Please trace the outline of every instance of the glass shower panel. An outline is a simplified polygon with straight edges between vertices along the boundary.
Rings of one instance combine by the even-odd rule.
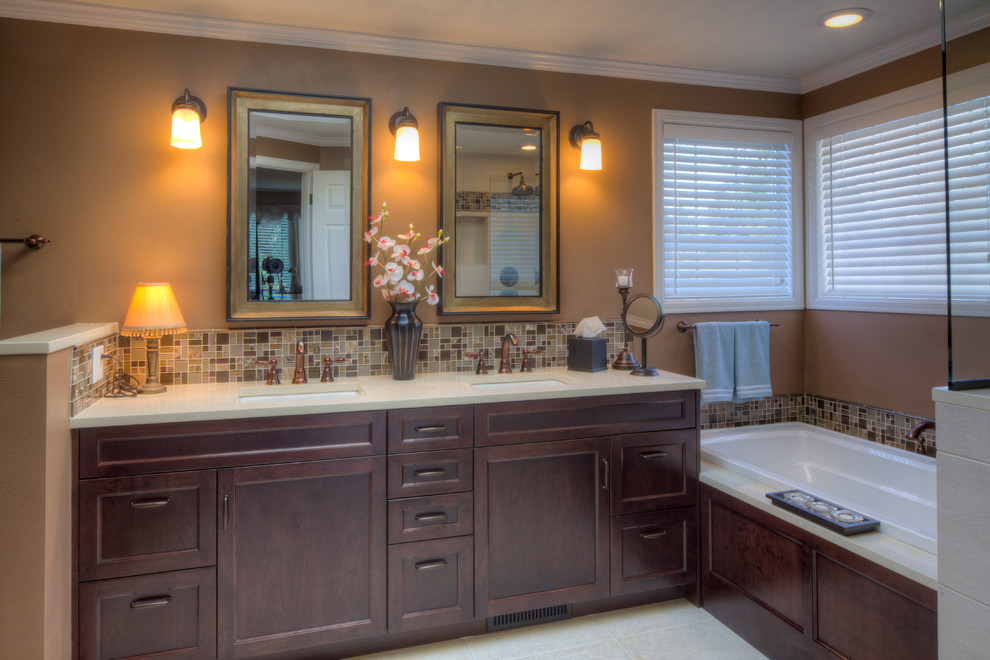
[[[974,8],[973,3],[945,0],[943,7],[943,61],[945,114],[948,254],[949,270],[949,336],[950,344],[949,389],[969,389],[990,387],[990,47],[990,27],[959,36],[953,33],[978,13],[990,11],[990,3]]]

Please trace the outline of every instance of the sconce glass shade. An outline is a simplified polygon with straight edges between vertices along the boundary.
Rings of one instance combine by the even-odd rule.
[[[601,142],[599,138],[586,138],[582,141],[580,165],[580,169],[585,170],[602,170],[602,161]]]
[[[581,151],[580,170],[602,170],[602,156],[600,135],[595,131],[591,121],[587,121],[583,124],[576,125],[569,131],[569,140],[572,146]]]
[[[206,108],[201,99],[191,95],[187,88],[183,94],[172,103],[172,130],[170,144],[178,148],[187,149],[196,149],[202,146],[200,125],[206,119]]]
[[[170,283],[139,283],[135,291],[123,325],[119,333],[124,336],[155,337],[186,332],[187,328],[173,292]]]
[[[398,161],[419,161],[420,157],[418,129],[413,126],[401,126],[397,129],[395,145],[394,159]]]
[[[394,160],[409,162],[420,160],[419,138],[418,131],[418,121],[409,111],[407,106],[401,111],[393,114],[389,122],[390,131],[396,138],[394,154]]]

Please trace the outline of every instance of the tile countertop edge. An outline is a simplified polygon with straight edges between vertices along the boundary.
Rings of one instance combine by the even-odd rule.
[[[239,402],[238,393],[245,388],[256,389],[261,383],[234,383],[169,386],[166,393],[125,398],[102,398],[70,420],[70,428],[87,428],[138,424],[257,418],[265,417],[479,404],[544,399],[542,400],[701,389],[705,381],[664,371],[656,378],[632,377],[628,371],[609,370],[592,373],[570,371],[565,368],[550,368],[534,372],[531,376],[545,375],[547,380],[560,379],[567,385],[555,387],[535,387],[522,383],[517,387],[495,390],[477,390],[469,384],[477,379],[472,372],[421,374],[411,381],[395,381],[389,376],[360,377],[352,379],[337,379],[337,384],[352,383],[361,387],[362,395],[320,402],[311,399]],[[291,385],[280,385],[285,394],[292,395]],[[499,375],[490,375],[492,384],[500,382]]]
[[[119,325],[115,322],[110,323],[78,323],[11,338],[0,341],[0,355],[52,354],[64,349],[85,344],[117,333]]]
[[[813,533],[830,542],[932,589],[938,590],[937,573],[937,556],[878,532],[847,536],[835,533],[802,517],[773,505],[765,495],[777,489],[702,460],[700,481],[792,524]]]
[[[990,389],[958,390],[951,391],[945,386],[933,388],[932,393],[932,397],[935,402],[952,404],[986,411],[990,411]]]

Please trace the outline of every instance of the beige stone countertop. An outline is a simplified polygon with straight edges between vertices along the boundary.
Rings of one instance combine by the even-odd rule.
[[[835,544],[932,589],[938,590],[937,575],[937,556],[878,532],[846,536],[833,532],[822,526],[772,504],[765,494],[776,489],[724,468],[702,460],[700,481],[801,528],[816,534]]]
[[[950,391],[946,386],[933,388],[933,401],[941,403],[945,403],[978,409],[986,411],[990,411],[990,389],[958,390]]]
[[[397,381],[388,376],[345,378],[332,383],[285,384],[267,387],[262,383],[233,383],[169,386],[165,393],[122,398],[102,398],[69,420],[73,429],[138,424],[246,418],[424,407],[659,392],[702,388],[705,381],[664,371],[655,377],[636,377],[629,372],[609,369],[593,373],[574,371],[559,367],[525,373],[477,375],[468,372],[419,374],[411,381]]]

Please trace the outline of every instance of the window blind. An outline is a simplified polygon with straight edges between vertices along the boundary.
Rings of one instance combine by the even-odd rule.
[[[946,298],[945,156],[942,111],[933,110],[815,140],[819,284],[824,307],[900,311],[936,311]],[[988,228],[989,186],[987,97],[953,105],[949,111],[949,193],[954,295],[974,299],[990,295],[990,232]]]
[[[781,134],[772,136],[776,141],[681,137],[668,130],[663,139],[663,303],[696,300],[752,300],[751,308],[760,308],[759,301],[793,297],[794,293],[792,247],[792,160],[793,156],[791,144],[780,142]]]

